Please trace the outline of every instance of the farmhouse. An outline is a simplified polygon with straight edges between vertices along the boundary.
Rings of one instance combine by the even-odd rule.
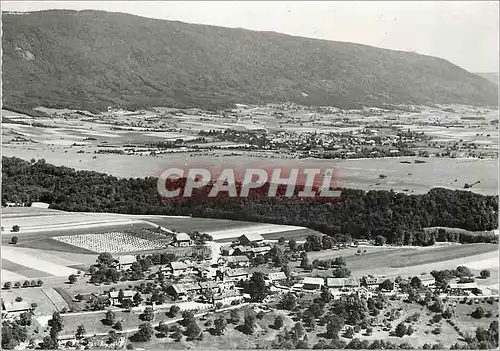
[[[235,246],[231,254],[231,255],[236,256],[246,255],[250,253],[252,249],[252,247],[251,246],[237,245],[239,246]]]
[[[216,272],[217,272],[216,268],[210,267],[199,267],[198,269],[197,267],[198,276],[202,278],[209,279],[214,279],[216,276]]]
[[[430,274],[425,274],[420,276],[419,277],[419,278],[423,286],[428,287],[434,287],[435,285],[435,278]]]
[[[181,262],[171,262],[166,266],[164,267],[163,271],[174,276],[179,276],[187,273],[188,267],[185,263]]]
[[[229,256],[225,258],[222,258],[230,268],[234,268],[249,267],[250,265],[250,261],[248,257],[243,255],[241,256]]]
[[[371,289],[375,289],[378,288],[381,283],[385,280],[384,277],[378,277],[366,276],[368,277],[363,277],[362,280],[363,285]]]
[[[238,239],[240,244],[243,245],[248,245],[252,243],[254,244],[258,244],[264,241],[264,239],[262,236],[262,235],[256,233],[252,233],[250,234],[245,234],[239,237]]]
[[[123,256],[119,256],[117,260],[116,261],[118,270],[120,270],[124,271],[129,270],[134,262],[136,262],[136,257],[132,255],[125,255]]]
[[[180,299],[183,297],[187,297],[187,292],[182,285],[176,284],[174,284],[167,288],[167,293],[172,296],[176,299]]]
[[[463,292],[473,292],[478,290],[478,288],[477,283],[473,282],[471,283],[449,283],[449,284],[446,290],[449,292],[458,292],[456,293]]]
[[[355,278],[327,278],[326,280],[326,284],[328,288],[333,289],[354,288],[359,288],[360,284],[360,283],[359,279]]]
[[[324,285],[324,279],[322,278],[305,277],[302,283],[303,285],[303,287],[302,288],[306,290],[320,290]]]
[[[249,278],[249,272],[243,269],[229,269],[222,274],[222,280],[224,281],[228,281],[237,282],[241,280],[248,280]]]
[[[254,256],[260,254],[264,254],[270,251],[271,251],[271,247],[266,245],[267,246],[263,246],[252,248],[251,247],[250,254],[250,255]]]
[[[217,282],[213,281],[210,281],[206,282],[200,282],[199,284],[200,288],[200,292],[203,293],[207,291],[208,290],[212,290],[216,292],[220,292],[220,284]]]
[[[267,280],[268,280],[273,283],[284,283],[287,279],[287,277],[285,273],[283,272],[272,272],[267,274]]]
[[[119,297],[119,291],[112,291],[108,294],[112,305],[115,305],[120,304]],[[123,298],[126,299],[132,299],[135,294],[135,291],[131,290],[124,290],[123,293]]]
[[[4,301],[2,298],[2,312],[6,313],[8,318],[10,316],[15,316],[31,310],[32,309],[30,305],[27,301],[22,301],[18,302],[14,300],[8,301]]]
[[[175,235],[174,246],[181,247],[188,247],[192,245],[193,243],[190,237],[187,233],[178,233],[176,234]]]

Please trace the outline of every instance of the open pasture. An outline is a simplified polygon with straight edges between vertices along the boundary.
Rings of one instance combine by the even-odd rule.
[[[439,247],[415,248],[404,248],[365,254],[358,256],[352,256],[346,257],[347,267],[356,275],[370,274],[401,275],[415,274],[416,275],[436,269],[453,269],[461,265],[467,266],[468,264],[476,262],[485,257],[494,257],[498,260],[498,250],[497,245],[491,244],[464,244]]]
[[[337,177],[336,183],[337,187],[356,188],[366,190],[390,190],[423,193],[435,187],[445,187],[462,191],[465,183],[481,182],[469,190],[483,194],[498,194],[498,171],[498,160],[426,158],[424,164],[401,164],[400,161],[407,160],[412,161],[416,158],[392,158],[344,160],[296,159],[281,160],[248,156],[223,156],[223,152],[211,152],[210,156],[192,156],[188,153],[180,153],[161,155],[156,157],[127,155],[99,155],[94,159],[92,153],[76,154],[76,150],[69,150],[67,155],[59,148],[44,148],[37,145],[37,149],[31,150],[27,147],[16,146],[15,148],[7,145],[3,148],[4,155],[20,157],[26,160],[33,158],[45,158],[47,162],[57,165],[62,165],[82,170],[91,170],[105,173],[120,177],[143,177],[159,175],[165,168],[175,164],[201,164],[211,161],[216,164],[222,164],[239,170],[246,169],[251,162],[270,167],[299,167],[305,163],[337,169]],[[379,179],[380,174],[386,174],[386,179]],[[74,157],[67,157],[70,152],[74,153]]]
[[[107,233],[83,234],[53,237],[54,239],[64,243],[98,253],[104,252],[119,253],[153,250],[161,249],[166,247],[167,243],[160,239],[147,239],[138,237],[132,233],[116,232],[109,232]]]
[[[26,249],[2,245],[2,260],[8,261],[14,264],[10,266],[13,270],[14,273],[21,272],[17,274],[24,275],[28,270],[33,271],[39,271],[44,273],[44,276],[67,276],[71,274],[76,274],[77,270],[70,268],[63,264],[56,263],[53,258],[45,259],[41,258],[40,255],[35,255]],[[4,269],[9,270],[9,268],[2,266]]]

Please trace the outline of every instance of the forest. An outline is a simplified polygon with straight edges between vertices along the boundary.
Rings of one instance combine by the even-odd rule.
[[[338,234],[348,234],[354,239],[372,239],[378,236],[385,236],[387,244],[406,245],[431,245],[437,240],[468,242],[496,242],[496,236],[487,234],[461,233],[457,236],[445,236],[422,230],[427,227],[444,227],[459,228],[471,231],[486,231],[498,228],[498,197],[481,195],[470,192],[435,188],[423,195],[409,195],[388,191],[365,191],[353,189],[341,189],[341,198],[335,199],[318,197],[312,198],[284,197],[284,188],[279,188],[277,197],[266,197],[268,185],[252,190],[248,198],[230,198],[225,194],[209,199],[210,185],[194,191],[190,198],[171,198],[166,201],[157,193],[157,178],[121,178],[90,171],[79,171],[66,167],[56,166],[46,163],[44,159],[27,161],[17,158],[2,157],[2,204],[9,202],[28,203],[38,201],[49,203],[52,209],[80,212],[105,212],[135,214],[190,215],[194,217],[217,218],[302,226],[316,230],[331,236]],[[185,179],[179,179],[166,187],[184,186]]]

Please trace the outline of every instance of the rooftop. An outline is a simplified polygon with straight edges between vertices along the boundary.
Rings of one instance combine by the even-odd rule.
[[[173,270],[183,270],[188,268],[188,267],[185,263],[181,262],[171,262],[170,265],[171,266]]]
[[[240,235],[240,239],[244,237],[248,240],[253,242],[256,241],[263,241],[264,239],[261,234],[255,233],[247,233],[249,234],[245,234],[241,236]]]
[[[176,241],[189,241],[191,240],[190,236],[186,233],[177,233],[176,235],[175,233],[176,239]]]
[[[248,262],[249,260],[250,259],[246,256],[229,256],[226,258],[227,262]]]
[[[283,280],[287,279],[286,274],[283,272],[272,272],[268,274],[268,279],[272,281],[277,280]]]
[[[302,283],[305,285],[307,284],[310,285],[324,285],[324,280],[325,279],[321,278],[305,277]]]
[[[133,297],[135,295],[135,291],[131,290],[124,290],[123,293],[124,293],[124,297],[127,298]],[[109,292],[110,299],[111,298],[115,299],[119,297],[119,291],[113,291]]]
[[[30,309],[32,309],[31,308],[30,304],[26,301],[22,301],[18,302],[14,301],[7,301],[9,302],[4,302],[2,303],[4,308],[6,312],[11,312],[26,311]]]
[[[235,269],[231,270],[227,270],[225,274],[229,277],[235,277],[239,276],[248,275],[249,273],[248,271],[241,269]]]
[[[131,264],[135,262],[136,262],[136,257],[132,255],[122,255],[124,256],[119,256],[117,259],[118,263],[123,265],[124,264]]]

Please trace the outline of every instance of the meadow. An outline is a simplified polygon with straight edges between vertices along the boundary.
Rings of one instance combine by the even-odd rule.
[[[409,193],[424,193],[435,187],[463,190],[465,183],[481,182],[469,190],[483,194],[498,194],[498,161],[490,159],[427,158],[423,164],[402,164],[402,160],[413,160],[413,158],[394,158],[335,160],[305,159],[283,159],[252,157],[247,155],[233,156],[224,156],[228,152],[218,151],[211,151],[192,153],[176,153],[156,156],[118,155],[97,155],[95,159],[93,153],[76,154],[76,149],[57,147],[45,147],[39,148],[5,145],[2,152],[6,156],[15,156],[26,160],[43,158],[49,163],[71,167],[80,170],[91,170],[109,174],[119,177],[140,177],[159,176],[167,167],[195,164],[219,165],[242,171],[252,164],[262,167],[299,167],[312,164],[321,167],[335,168],[337,170],[335,184],[339,187],[354,188],[366,190],[392,190]],[[387,175],[385,179],[380,179],[380,174]],[[75,154],[71,158],[68,154]]]

